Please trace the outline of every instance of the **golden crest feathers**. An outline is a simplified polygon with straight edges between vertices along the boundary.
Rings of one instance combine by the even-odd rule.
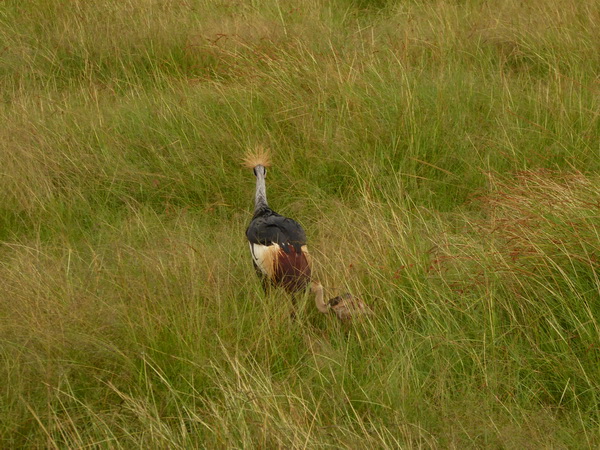
[[[252,150],[248,150],[243,160],[243,165],[248,168],[253,168],[259,165],[261,165],[268,168],[271,164],[270,159],[270,151],[262,146],[258,146]]]

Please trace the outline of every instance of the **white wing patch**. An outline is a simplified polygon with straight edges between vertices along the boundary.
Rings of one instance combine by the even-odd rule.
[[[262,273],[268,277],[273,277],[275,265],[280,248],[278,244],[274,243],[268,246],[259,244],[255,244],[249,243],[251,253],[254,262]]]
[[[308,251],[307,245],[302,245],[301,248],[302,253],[305,254],[309,268],[312,267],[312,260],[311,256]]]

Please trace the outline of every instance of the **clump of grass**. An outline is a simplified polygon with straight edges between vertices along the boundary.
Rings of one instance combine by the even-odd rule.
[[[503,341],[509,336],[526,345],[531,353],[531,369],[536,371],[536,387],[529,392],[530,399],[558,408],[567,404],[576,405],[591,414],[597,406],[597,371],[598,309],[599,280],[600,220],[597,209],[599,194],[597,176],[579,173],[538,170],[520,172],[513,176],[490,176],[491,191],[475,200],[481,209],[479,218],[468,217],[458,229],[437,240],[436,252],[430,272],[463,302],[464,307],[489,321],[494,342]]]
[[[481,230],[498,240],[505,260],[511,259],[514,268],[521,268],[526,274],[541,275],[539,287],[558,286],[562,290],[553,294],[574,295],[597,291],[599,287],[597,273],[600,262],[600,244],[599,238],[600,217],[597,210],[600,193],[597,177],[576,173],[561,173],[545,170],[519,172],[510,182],[491,180],[494,191],[481,199],[488,216],[489,223]],[[550,277],[544,281],[543,276]]]
[[[438,267],[444,270],[463,261],[465,265],[476,261],[475,255],[477,251],[485,252],[487,258],[477,261],[484,266],[485,274],[480,266],[472,283],[466,282],[465,286],[476,287],[487,272],[495,272],[514,295],[526,297],[530,296],[553,297],[575,296],[583,300],[588,295],[594,296],[599,288],[597,272],[599,261],[599,217],[596,210],[600,193],[596,176],[587,176],[581,173],[561,172],[542,170],[522,171],[508,178],[490,174],[491,192],[476,198],[475,203],[480,207],[483,218],[467,222],[464,226],[479,237],[478,246],[463,245],[463,251],[458,254],[459,245],[454,245],[451,255],[444,252],[451,244],[439,247],[440,251],[433,267]]]

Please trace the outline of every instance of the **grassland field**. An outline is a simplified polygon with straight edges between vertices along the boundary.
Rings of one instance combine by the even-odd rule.
[[[248,0],[4,0],[0,4],[0,448],[367,448],[600,448],[600,2],[593,0],[422,0]],[[376,314],[346,326],[317,311],[309,296],[299,303],[296,322],[289,319],[291,300],[279,291],[265,295],[253,270],[244,232],[252,214],[254,176],[239,163],[246,150],[259,145],[271,148],[274,162],[266,181],[272,208],[301,222],[307,233],[316,275],[331,297],[347,291],[360,295]]]

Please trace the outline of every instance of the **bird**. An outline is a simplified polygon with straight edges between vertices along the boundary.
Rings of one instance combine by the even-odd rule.
[[[372,312],[365,304],[362,300],[349,293],[346,293],[330,299],[326,302],[324,300],[324,289],[320,282],[316,281],[311,283],[311,290],[315,296],[315,303],[319,312],[326,314],[333,310],[337,318],[343,322],[348,322],[357,316],[361,316]]]
[[[256,179],[256,186],[254,200],[254,211],[253,216],[246,230],[246,234],[254,267],[257,273],[262,280],[265,291],[269,291],[269,286],[280,287],[289,293],[295,294],[306,290],[311,279],[311,258],[308,251],[306,233],[300,224],[293,219],[282,216],[271,209],[268,205],[266,191],[266,181],[267,167],[270,167],[270,156],[269,151],[262,148],[258,148],[252,152],[248,153],[244,159],[244,166],[252,168]]]

